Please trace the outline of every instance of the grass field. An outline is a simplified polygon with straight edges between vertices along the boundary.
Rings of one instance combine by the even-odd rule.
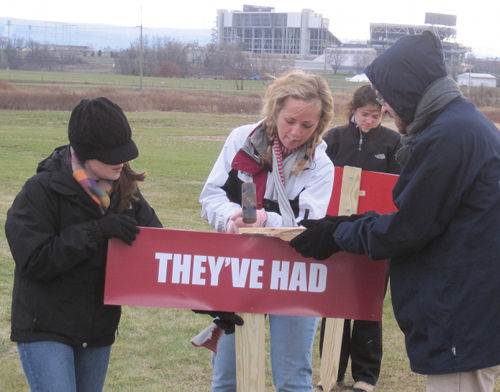
[[[30,71],[0,69],[0,79],[14,85],[51,85],[61,87],[69,87],[73,86],[84,87],[105,86],[118,88],[137,89],[140,85],[140,80],[138,76],[113,74],[65,72]],[[243,90],[237,90],[234,80],[199,79],[193,78],[174,78],[152,77],[142,77],[142,84],[143,88],[152,88],[189,91],[212,92],[247,95],[263,92],[269,82],[262,80],[245,80],[243,84]],[[351,90],[355,84],[346,82],[345,75],[337,75],[329,74],[324,76],[333,91]]]
[[[141,155],[134,162],[134,168],[148,171],[148,178],[141,188],[146,197],[154,207],[165,227],[212,231],[200,217],[199,192],[228,132],[237,125],[257,120],[257,116],[148,112],[127,114]],[[122,391],[182,391],[209,391],[211,375],[210,353],[207,349],[194,348],[188,340],[209,323],[208,317],[194,314],[187,310],[124,307],[118,337],[113,349],[105,390],[109,392]],[[70,112],[42,111],[0,111],[0,171],[3,183],[0,192],[0,225],[4,227],[6,212],[25,180],[33,174],[37,163],[52,151],[53,147],[67,143],[66,128]],[[0,392],[28,391],[15,346],[9,339],[10,327],[10,302],[14,265],[2,229],[0,242]],[[402,335],[395,322],[388,294],[384,306],[384,356],[378,390],[385,392],[424,391],[424,377],[410,372]],[[319,367],[317,343],[314,354],[314,383],[318,381]],[[267,366],[266,391],[273,391],[268,361]],[[500,392],[500,385],[495,391]]]

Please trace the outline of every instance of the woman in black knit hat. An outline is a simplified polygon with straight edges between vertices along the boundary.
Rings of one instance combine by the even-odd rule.
[[[27,181],[9,209],[5,226],[7,239],[16,265],[12,304],[11,339],[16,342],[25,374],[32,391],[91,392],[101,391],[105,380],[111,347],[114,341],[121,313],[120,306],[103,305],[103,296],[108,238],[117,238],[129,245],[133,243],[140,226],[162,227],[160,221],[137,187],[137,182],[145,180],[145,173],[136,173],[128,162],[138,156],[138,150],[131,136],[131,130],[126,117],[120,107],[106,98],[83,99],[72,111],[68,129],[69,145],[56,148],[51,155],[39,163],[36,174]]]

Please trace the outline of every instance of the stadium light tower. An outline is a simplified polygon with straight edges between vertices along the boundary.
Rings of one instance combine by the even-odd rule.
[[[143,35],[142,14],[142,5],[140,8],[140,26],[138,26],[140,29],[140,37],[139,58],[139,84],[140,82],[139,90],[143,90],[143,81],[142,83],[143,75]]]

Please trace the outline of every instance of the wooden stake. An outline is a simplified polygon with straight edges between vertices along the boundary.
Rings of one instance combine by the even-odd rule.
[[[361,173],[361,168],[345,166],[343,170],[342,184],[341,189],[341,193],[339,203],[339,210],[338,215],[347,215],[356,214],[358,209],[358,202],[360,189]]]
[[[264,392],[265,388],[265,319],[264,314],[241,313],[240,315],[244,321],[244,325],[235,329],[236,358],[237,392]]]
[[[320,368],[320,383],[324,392],[330,392],[336,383],[338,372],[343,333],[344,319],[328,318],[326,320]],[[343,170],[342,184],[339,205],[339,211],[338,215],[349,215],[357,213],[361,176],[361,169],[353,167],[345,166]]]
[[[320,367],[320,378],[323,391],[330,392],[335,385],[338,373],[341,347],[344,324],[344,319],[332,318],[327,318],[326,320],[322,351],[322,355]]]
[[[264,392],[265,388],[265,319],[264,314],[243,313],[239,315],[244,319],[244,325],[240,327],[236,326],[235,331],[237,392]],[[290,240],[304,230],[304,228],[251,228],[240,228],[240,234],[248,234],[272,236],[276,236],[286,241]]]

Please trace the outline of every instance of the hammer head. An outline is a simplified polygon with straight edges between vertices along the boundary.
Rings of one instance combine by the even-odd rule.
[[[256,193],[256,187],[254,183],[242,183],[241,190],[242,209],[243,215],[243,223],[255,223],[257,219],[256,210],[257,210]]]

